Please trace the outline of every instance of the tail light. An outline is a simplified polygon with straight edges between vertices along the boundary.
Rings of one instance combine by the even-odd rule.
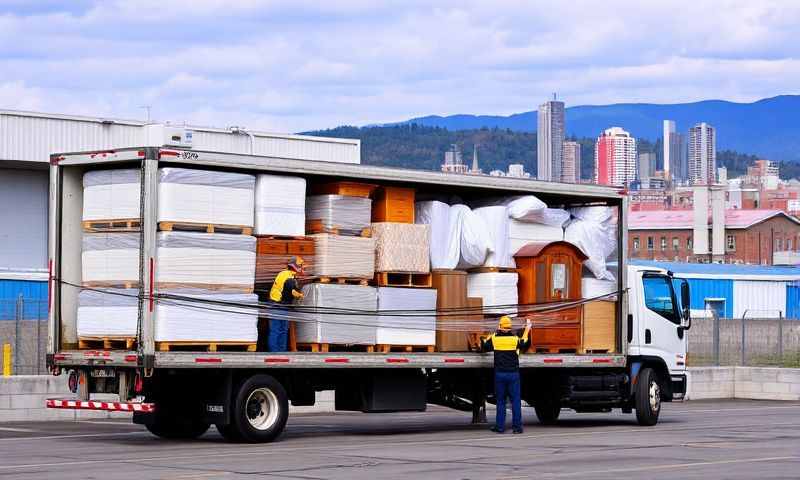
[[[68,379],[68,386],[69,390],[73,393],[77,393],[78,389],[79,379],[79,373],[75,370],[71,370]]]
[[[140,394],[143,390],[143,380],[141,375],[137,371],[134,381],[134,391],[136,394]]]

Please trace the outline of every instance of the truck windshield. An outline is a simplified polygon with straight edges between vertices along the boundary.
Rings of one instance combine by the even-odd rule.
[[[669,278],[665,275],[651,274],[645,274],[643,277],[645,304],[648,309],[658,314],[668,320],[676,324],[680,324],[680,319],[674,307],[674,292]]]

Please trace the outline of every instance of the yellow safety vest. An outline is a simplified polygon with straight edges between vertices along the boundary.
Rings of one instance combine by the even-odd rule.
[[[493,347],[495,351],[514,351],[518,354],[520,353],[518,348],[520,339],[517,335],[507,335],[499,336],[494,333],[491,337]]]
[[[295,278],[295,272],[288,270],[283,270],[277,275],[272,287],[271,288],[269,296],[270,300],[276,302],[281,303],[283,296],[284,285],[287,280],[291,278]]]

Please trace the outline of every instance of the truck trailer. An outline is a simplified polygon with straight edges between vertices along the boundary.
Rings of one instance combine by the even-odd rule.
[[[616,188],[594,185],[557,183],[518,178],[458,174],[169,148],[143,147],[103,151],[53,154],[50,161],[49,220],[49,277],[47,366],[54,375],[67,374],[74,398],[48,399],[49,408],[86,409],[131,412],[135,423],[142,424],[155,435],[166,438],[196,438],[214,425],[227,440],[267,443],[279,437],[286,424],[290,406],[313,406],[316,392],[334,390],[336,409],[376,413],[425,410],[428,404],[437,404],[472,413],[473,422],[485,417],[485,404],[494,402],[492,390],[493,358],[491,353],[465,352],[334,352],[160,351],[155,348],[154,333],[159,293],[152,280],[157,269],[156,242],[158,199],[158,167],[171,166],[256,174],[270,173],[303,177],[309,181],[344,180],[415,188],[420,192],[459,196],[465,199],[534,194],[549,205],[561,207],[604,206],[616,211],[616,274],[615,349],[605,353],[525,353],[520,356],[523,400],[534,407],[538,419],[544,424],[556,424],[562,407],[584,412],[634,411],[639,425],[656,425],[662,402],[681,401],[686,394],[686,331],[690,328],[688,283],[673,278],[671,272],[658,268],[627,265],[627,198]],[[141,243],[139,259],[138,332],[134,347],[117,349],[78,349],[76,323],[78,295],[81,289],[81,238],[82,178],[86,171],[107,168],[135,168],[141,171]],[[118,394],[118,401],[98,401],[94,394]]]

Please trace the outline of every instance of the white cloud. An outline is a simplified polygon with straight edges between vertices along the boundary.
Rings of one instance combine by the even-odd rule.
[[[604,2],[601,6],[591,1],[557,2],[515,0],[483,1],[388,1],[350,0],[333,2],[262,0],[169,0],[73,2],[42,2],[32,9],[24,1],[0,2],[0,108],[20,108],[72,113],[142,118],[141,104],[151,104],[156,118],[224,126],[237,123],[252,128],[288,131],[400,120],[416,115],[466,113],[505,114],[530,110],[554,91],[570,105],[636,101],[671,102],[718,98],[747,101],[783,93],[800,93],[800,4],[777,1],[742,1]]]

